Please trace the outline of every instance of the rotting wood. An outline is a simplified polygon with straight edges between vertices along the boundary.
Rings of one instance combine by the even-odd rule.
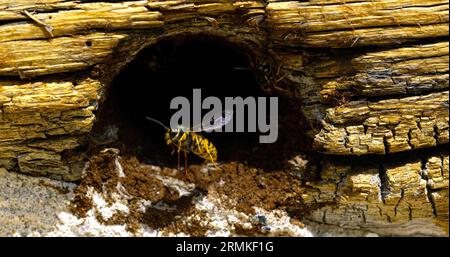
[[[321,95],[324,100],[331,99],[335,96],[346,93],[353,96],[379,96],[409,94],[415,94],[430,91],[444,89],[449,87],[448,77],[449,47],[448,42],[439,42],[439,43],[420,45],[409,47],[404,47],[396,49],[371,52],[347,58],[339,57],[328,57],[329,59],[321,60],[313,64],[310,71],[317,79],[320,86],[319,90]]]
[[[71,37],[61,37],[55,38],[50,41],[44,40],[30,40],[7,42],[0,42],[0,75],[27,77],[32,77],[40,75],[68,72],[85,69],[96,64],[104,62],[106,58],[110,57],[114,49],[118,44],[120,40],[125,38],[127,35],[119,34],[92,33],[94,34],[83,35]]]
[[[448,1],[429,1],[403,0],[399,1],[338,2],[329,5],[315,2],[282,1],[268,4],[267,8],[268,20],[268,26],[272,40],[280,44],[338,48],[359,46],[395,44],[421,38],[439,37],[448,35]]]
[[[317,148],[327,153],[336,154],[380,154],[403,151],[448,143],[448,137],[448,93],[448,42],[433,43],[387,49],[356,52],[344,52],[340,54],[333,52],[296,52],[290,55],[284,52],[281,54],[284,71],[288,73],[287,81],[299,91],[304,105],[303,111],[315,129],[313,133]],[[376,100],[378,98],[386,100]]]
[[[392,44],[424,38],[440,37],[448,35],[448,3],[444,1],[429,0],[425,1],[409,0],[402,1],[380,1],[333,4],[329,5],[318,3],[286,1],[280,2],[269,2],[266,7],[263,1],[176,1],[140,1],[117,3],[87,3],[71,4],[67,1],[59,10],[57,6],[63,4],[58,1],[49,1],[49,5],[43,4],[40,8],[47,12],[35,15],[36,19],[43,20],[54,28],[53,34],[60,36],[81,33],[94,29],[108,30],[121,29],[148,29],[158,27],[162,27],[164,23],[173,23],[195,19],[200,15],[222,18],[225,14],[242,13],[243,18],[267,13],[267,19],[265,23],[273,41],[285,45],[300,45],[318,47],[351,47],[378,44]],[[0,35],[2,40],[11,40],[41,38],[46,38],[45,32],[33,25],[14,22],[0,26]],[[13,21],[17,20],[13,14],[7,12],[23,11],[31,5],[29,0],[15,5],[11,3],[0,6],[0,14],[6,12],[1,20],[7,21],[8,16]]]
[[[79,147],[81,138],[91,131],[101,97],[118,71],[137,55],[138,51],[164,38],[180,35],[211,35],[248,46],[265,47],[271,58],[278,61],[288,90],[294,90],[302,103],[302,111],[313,127],[305,133],[314,138],[316,150],[324,153],[320,181],[308,181],[308,189],[303,198],[306,204],[330,202],[336,205],[321,208],[308,217],[313,221],[352,227],[386,228],[386,224],[408,227],[406,223],[416,219],[434,222],[443,228],[448,222],[448,152],[436,150],[449,142],[448,75],[448,0],[372,0],[250,1],[204,0],[84,2],[60,0],[7,0],[0,3],[0,167],[65,180],[80,180],[84,160],[66,160],[63,152]],[[414,150],[432,152],[428,155],[395,161],[396,156],[357,168],[346,160],[355,156],[375,154],[379,156],[408,153]],[[93,68],[102,64],[110,74],[99,73]],[[25,11],[32,13],[33,20],[23,15]],[[51,39],[45,26],[52,27]],[[331,158],[329,154],[341,156]]]
[[[93,111],[97,108],[96,104],[99,98],[100,82],[90,79],[84,79],[75,83],[71,81],[22,83],[10,84],[0,84],[0,91],[1,95],[0,102],[1,110],[0,121],[1,127],[0,140],[1,142],[39,138],[44,138],[48,136],[61,135],[71,135],[89,132],[94,118]]]
[[[357,102],[350,102],[342,106],[327,109],[326,116],[323,122],[323,129],[315,137],[315,144],[318,149],[327,153],[336,154],[383,154],[411,150],[426,147],[430,147],[449,142],[449,123],[448,91],[440,93],[433,93],[427,95],[385,100],[374,102],[363,101]]]
[[[53,81],[29,83],[9,81],[0,81],[0,165],[10,168],[18,167],[22,172],[49,176],[57,179],[76,180],[81,177],[81,169],[75,169],[64,161],[61,156],[62,152],[79,146],[78,140],[79,136],[87,133],[91,130],[95,117],[93,111],[97,109],[101,84],[96,80],[80,78],[75,78],[70,81]]]
[[[321,181],[308,182],[308,188],[303,197],[304,201],[309,204],[326,203],[331,206],[320,208],[309,215],[309,219],[315,222],[330,224],[342,227],[355,228],[365,228],[378,233],[386,234],[393,233],[403,226],[402,230],[408,230],[408,226],[404,226],[406,221],[421,220],[429,225],[430,233],[441,234],[448,228],[448,187],[443,186],[435,189],[433,181],[442,181],[448,178],[448,150],[441,150],[433,154],[424,154],[421,158],[409,157],[395,157],[381,161],[375,161],[368,163],[355,161],[358,165],[351,164],[352,160],[323,160],[320,171]],[[441,169],[443,172],[434,172]],[[390,226],[384,226],[387,222]],[[406,235],[409,231],[404,231]]]
[[[145,7],[146,1],[138,1],[136,2],[112,3],[92,3],[78,4],[74,10],[62,10],[52,13],[36,13],[33,16],[53,28],[52,32],[54,37],[81,34],[83,34],[95,29],[103,31],[109,31],[121,29],[149,29],[162,26],[161,15],[159,12],[151,12]],[[13,22],[4,24],[0,26],[0,41],[11,41],[31,39],[45,39],[49,37],[46,31],[32,22]]]

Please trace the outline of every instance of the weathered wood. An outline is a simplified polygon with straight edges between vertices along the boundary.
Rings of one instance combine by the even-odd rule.
[[[430,91],[448,88],[449,84],[448,78],[449,46],[448,42],[441,42],[433,44],[428,44],[366,53],[352,57],[344,58],[342,56],[336,57],[328,57],[328,59],[321,60],[313,64],[311,68],[311,74],[316,77],[320,86],[319,90],[322,98],[331,100],[339,95],[364,96],[399,95],[415,94]]]
[[[268,17],[266,23],[275,41],[283,42],[290,45],[298,43],[313,46],[345,47],[358,45],[396,43],[413,39],[448,35],[448,6],[447,1],[435,0],[419,1],[415,0],[354,2],[350,1],[342,2],[325,1],[300,2],[290,1],[270,2],[266,5],[264,1],[159,1],[141,1],[117,3],[78,3],[70,1],[49,1],[37,3],[33,1],[5,2],[0,7],[0,19],[5,21],[26,20],[21,12],[31,8],[38,11],[45,11],[45,14],[36,14],[36,18],[41,19],[46,22],[54,28],[56,35],[74,34],[91,29],[128,29],[161,27],[164,21],[171,23],[188,19],[197,19],[199,15],[210,15],[217,18],[223,14],[230,13],[242,12],[244,17],[251,15],[267,13]],[[47,35],[31,24],[13,24],[4,24],[0,29],[8,40],[46,37]],[[383,37],[378,33],[383,30]]]
[[[302,2],[292,1],[269,3],[267,7],[268,23],[271,38],[277,43],[289,45],[300,45],[318,47],[332,47],[336,48],[375,45],[395,44],[416,39],[444,36],[448,35],[448,1],[439,1],[433,0],[429,1],[403,0],[398,1],[338,2],[334,4],[323,4],[328,1],[318,2]]]
[[[282,53],[282,64],[285,72],[290,75],[285,79],[298,90],[304,103],[303,113],[315,128],[315,146],[321,151],[332,154],[382,154],[409,150],[448,143],[448,99],[448,41],[428,44],[418,45],[379,50],[375,49],[365,50],[361,52],[313,52],[300,51],[292,54]],[[377,100],[373,97],[380,97],[386,100]],[[413,97],[408,95],[418,95]]]
[[[449,160],[448,156],[434,156],[429,158],[426,164],[425,169],[426,167],[426,172],[424,172],[424,175],[427,179],[427,184],[429,188],[433,190],[438,189],[448,188],[449,180]]]
[[[145,6],[147,1],[137,1],[135,2],[113,3],[93,3],[77,4],[75,10],[61,10],[54,12],[40,14],[38,13],[34,14],[35,18],[40,20],[52,28],[52,32],[55,37],[69,35],[84,33],[94,29],[99,29],[104,31],[108,31],[120,29],[149,29],[162,26],[161,15],[159,12],[151,12]],[[12,41],[30,39],[45,39],[49,38],[48,33],[29,19],[25,19],[25,22],[19,22],[7,23],[0,26],[0,41]],[[24,19],[27,16],[23,15]]]
[[[401,1],[379,1],[357,2],[353,3],[342,0],[339,4],[327,5],[320,3],[291,1],[289,2],[283,2],[269,3],[268,8],[269,17],[273,23],[283,25],[291,23],[295,23],[299,25],[302,30],[306,32],[351,29],[371,27],[380,27],[396,25],[399,26],[405,25],[432,24],[441,23],[449,20],[445,13],[448,9],[446,0],[419,1],[415,0],[406,0]]]
[[[18,76],[22,78],[33,77],[39,75],[68,72],[85,69],[95,64],[104,62],[106,58],[110,57],[114,49],[118,44],[127,35],[116,34],[95,33],[87,35],[70,37],[61,37],[50,40],[52,41],[42,40],[32,40],[5,42],[0,42],[0,75]]]
[[[78,146],[77,137],[90,131],[93,125],[94,119],[93,111],[97,108],[96,104],[99,98],[100,82],[89,79],[74,79],[73,81],[41,82],[30,83],[6,81],[0,82],[0,165],[10,168],[18,164],[22,172],[53,176],[57,174],[61,178],[70,180],[79,179],[81,173],[74,174],[63,161],[60,154],[65,150],[72,149]]]
[[[81,139],[91,131],[101,95],[105,94],[114,75],[138,54],[140,50],[164,38],[198,34],[215,36],[231,43],[248,47],[265,59],[276,60],[275,68],[280,70],[280,84],[302,102],[302,111],[312,126],[306,133],[314,139],[314,150],[324,153],[320,173],[321,181],[307,181],[304,202],[308,204],[334,203],[309,215],[310,220],[343,226],[360,226],[380,228],[387,225],[401,225],[417,219],[448,225],[448,154],[440,145],[449,143],[448,70],[449,54],[448,31],[448,0],[442,0],[361,0],[261,1],[222,0],[122,1],[105,2],[58,0],[6,0],[0,2],[0,167],[67,180],[80,179],[83,162],[65,160],[64,151],[80,147]],[[357,155],[364,155],[371,165],[352,162]],[[398,158],[394,153],[405,154],[419,148],[410,159]],[[107,67],[108,74],[93,72],[92,67]],[[376,160],[370,154],[387,155],[386,159]]]
[[[448,188],[442,184],[439,188],[435,187],[435,181],[444,181],[448,176],[448,151],[437,153],[417,157],[395,157],[382,161],[360,162],[353,160],[344,161],[323,160],[320,171],[321,181],[306,183],[310,187],[303,196],[305,203],[312,204],[322,204],[327,206],[315,211],[309,215],[310,219],[317,222],[336,225],[342,227],[371,229],[375,232],[384,234],[399,233],[397,230],[409,221],[422,220],[424,226],[428,226],[431,232],[438,235],[446,233],[448,228]],[[406,224],[402,229],[408,235],[407,229],[415,229],[412,223],[410,228]]]
[[[89,132],[94,118],[92,111],[96,109],[96,105],[99,98],[100,82],[90,79],[83,80],[27,83],[19,82],[0,82],[0,89],[1,96],[0,101],[1,112],[0,119],[1,129],[0,142],[40,138],[44,138],[48,136],[77,134]],[[77,81],[76,85],[73,81]]]
[[[448,91],[440,93],[434,93],[427,95],[377,101],[373,102],[366,101],[358,102],[351,102],[335,108],[328,109],[323,124],[324,128],[316,135],[315,140],[316,147],[327,153],[336,154],[384,154],[416,149],[426,147],[430,147],[449,142],[449,123]]]

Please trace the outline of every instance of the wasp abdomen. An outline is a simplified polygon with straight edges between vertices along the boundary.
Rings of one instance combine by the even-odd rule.
[[[180,131],[176,133],[170,130],[168,130],[165,135],[165,138],[167,145],[172,145],[178,149],[185,152],[191,152],[201,158],[205,159],[214,163],[217,161],[217,150],[215,146],[208,140],[204,137],[200,135],[193,132]]]
[[[198,156],[202,158],[210,161],[215,163],[217,160],[217,150],[215,146],[208,140],[202,136],[192,132],[191,135],[192,138],[190,146],[191,151]]]

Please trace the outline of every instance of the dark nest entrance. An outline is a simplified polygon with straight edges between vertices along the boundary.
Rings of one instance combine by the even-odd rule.
[[[177,162],[176,154],[172,155],[172,149],[165,144],[163,128],[146,120],[145,116],[150,116],[168,125],[171,117],[176,110],[170,110],[170,101],[177,96],[184,96],[191,101],[194,88],[201,88],[203,99],[208,96],[215,96],[223,100],[226,97],[264,96],[251,65],[254,55],[245,47],[228,42],[222,38],[196,35],[164,39],[142,51],[116,78],[111,86],[106,100],[98,114],[98,120],[91,136],[97,144],[103,140],[110,146],[119,148],[122,155],[134,155],[141,161],[152,164],[175,167]],[[205,135],[218,149],[219,162],[236,161],[246,163],[252,166],[268,169],[278,169],[283,167],[283,160],[288,159],[290,154],[304,148],[298,104],[283,96],[279,100],[279,116],[278,141],[273,144],[258,144],[259,133],[206,133]],[[192,154],[189,157],[189,164],[198,164],[203,161]],[[113,135],[117,129],[118,139]],[[112,136],[112,140],[104,139]],[[202,115],[208,111],[203,110]]]

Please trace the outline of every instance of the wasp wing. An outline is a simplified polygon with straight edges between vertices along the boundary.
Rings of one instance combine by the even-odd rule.
[[[210,132],[216,129],[220,128],[224,126],[231,121],[231,120],[233,116],[233,111],[229,110],[225,110],[221,116],[216,118],[214,118],[209,122],[204,122],[203,124],[199,124],[193,127],[191,131],[196,132]]]

